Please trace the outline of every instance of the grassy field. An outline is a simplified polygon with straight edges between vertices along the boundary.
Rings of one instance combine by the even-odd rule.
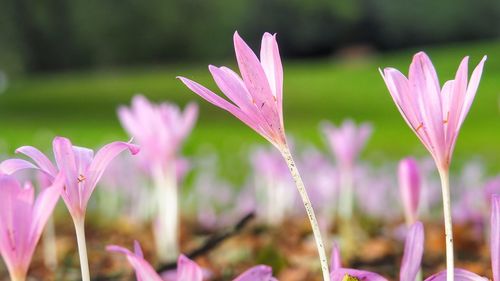
[[[78,145],[93,147],[109,141],[127,139],[116,118],[116,107],[121,104],[128,104],[133,94],[142,93],[154,100],[167,100],[183,104],[189,101],[199,102],[201,109],[199,122],[185,148],[187,155],[213,149],[221,153],[224,161],[234,162],[243,150],[256,143],[263,143],[262,139],[228,114],[206,103],[187,90],[174,76],[181,75],[190,77],[216,90],[204,63],[197,65],[183,65],[137,69],[125,69],[87,73],[76,72],[12,78],[6,91],[0,95],[0,120],[1,136],[0,153],[11,153],[17,146],[29,144],[48,149],[53,135],[61,135],[69,137]],[[314,61],[284,61],[285,80],[284,91],[284,107],[287,132],[300,142],[312,142],[322,146],[322,140],[318,130],[318,123],[325,119],[338,122],[347,117],[372,123],[375,130],[364,157],[372,160],[395,159],[411,154],[422,156],[426,154],[419,142],[404,123],[392,101],[378,72],[377,67],[393,66],[406,72],[415,49],[352,60],[333,58]],[[441,47],[423,48],[432,57],[442,82],[453,77],[462,56],[471,55],[470,68],[474,67],[485,53],[489,56],[477,97],[459,138],[455,156],[459,162],[478,156],[488,161],[490,167],[500,167],[496,160],[500,155],[499,105],[500,83],[500,42],[483,42]],[[213,62],[220,65],[225,62]]]

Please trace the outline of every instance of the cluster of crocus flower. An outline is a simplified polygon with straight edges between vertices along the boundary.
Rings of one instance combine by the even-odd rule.
[[[178,175],[180,158],[179,151],[184,141],[191,131],[197,118],[198,109],[195,104],[188,104],[183,113],[177,105],[168,103],[153,104],[140,94],[133,98],[131,108],[121,107],[117,110],[119,118],[124,128],[143,149],[138,159],[151,179],[155,190],[156,205],[156,218],[154,222],[155,239],[158,258],[163,262],[175,260],[179,252],[179,210],[178,187],[179,179]]]
[[[25,155],[31,159],[33,163],[26,160],[14,158],[6,160],[0,164],[0,172],[7,174],[12,174],[18,171],[26,169],[34,169],[43,173],[50,178],[51,184],[58,183],[58,175],[62,175],[63,188],[61,195],[72,218],[76,232],[83,281],[89,281],[90,277],[85,236],[85,216],[88,202],[97,184],[109,163],[119,154],[127,149],[133,154],[139,153],[139,149],[136,145],[125,142],[114,142],[106,145],[102,148],[94,155],[93,150],[77,146],[73,146],[69,139],[61,137],[56,137],[53,141],[53,145],[54,157],[58,166],[53,165],[51,161],[39,150],[31,146],[22,146],[15,151]],[[15,241],[14,247],[23,247],[23,243]]]
[[[107,247],[108,251],[117,252],[125,255],[128,261],[135,271],[136,275],[138,281],[165,281],[144,258],[141,248],[137,240],[134,245],[134,252],[119,246],[111,245]],[[171,281],[201,281],[205,280],[202,268],[193,261],[181,254],[178,258],[175,276]],[[246,271],[232,281],[278,281],[272,275],[272,270],[270,267],[262,265],[258,265]]]

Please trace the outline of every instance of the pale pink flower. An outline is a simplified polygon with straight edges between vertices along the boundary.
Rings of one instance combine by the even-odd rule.
[[[481,61],[473,72],[468,82],[468,57],[464,58],[459,67],[454,80],[448,80],[441,89],[434,67],[428,56],[424,52],[419,52],[414,57],[410,66],[408,78],[394,68],[385,68],[381,73],[392,97],[404,119],[433,157],[439,169],[448,169],[460,128],[470,108],[478,88],[486,56]]]
[[[141,95],[137,95],[133,97],[130,108],[122,106],[118,109],[119,120],[124,128],[128,133],[141,147],[141,153],[139,157],[144,167],[151,171],[155,169],[155,166],[163,167],[167,166],[178,157],[178,153],[184,141],[191,131],[196,121],[198,113],[198,107],[195,103],[188,104],[183,113],[177,105],[169,103],[152,104],[148,99]]]
[[[400,281],[415,281],[417,275],[419,271],[423,254],[424,246],[424,234],[423,225],[421,222],[417,222],[410,227],[406,240],[403,258],[401,263],[400,276]],[[331,258],[331,281],[342,281],[347,274],[360,280],[369,281],[387,281],[387,279],[376,273],[368,271],[346,268],[341,267],[340,254],[338,248],[334,245]]]
[[[421,181],[421,177],[419,168],[417,163],[414,158],[409,157],[400,161],[398,168],[398,176],[400,192],[405,213],[407,224],[410,225],[414,223],[417,219],[420,195]]]
[[[121,152],[128,149],[133,154],[139,153],[139,149],[136,145],[124,142],[115,142],[108,144],[103,147],[94,155],[93,150],[77,146],[73,146],[69,139],[62,137],[55,137],[53,141],[53,150],[57,166],[53,165],[51,161],[40,151],[36,147],[24,146],[17,149],[15,153],[21,153],[31,158],[34,164],[25,160],[19,159],[10,159],[6,160],[0,164],[0,171],[10,174],[23,169],[30,168],[38,169],[54,179],[59,172],[63,172],[65,179],[65,186],[61,195],[65,203],[73,218],[84,219],[87,204],[91,195],[109,163]]]
[[[322,122],[322,130],[327,142],[339,165],[342,168],[352,169],[353,166],[359,155],[365,146],[368,139],[371,135],[372,131],[372,126],[368,123],[361,123],[358,127],[351,119],[347,119],[338,127],[336,127],[328,121]]]
[[[139,243],[135,240],[134,249],[134,253],[123,247],[111,245],[107,247],[107,251],[117,252],[126,255],[127,259],[136,272],[136,277],[138,281],[163,281],[163,280],[149,263],[145,260]],[[180,255],[177,262],[176,278],[173,280],[182,281],[203,281],[204,277],[203,270],[193,261],[183,255]],[[272,269],[267,266],[259,265],[248,270],[235,279],[233,281],[278,281],[272,277]]]
[[[287,144],[284,130],[282,104],[283,72],[276,36],[268,33],[263,34],[260,55],[260,60],[242,39],[236,31],[234,37],[234,46],[241,77],[237,73],[226,67],[217,67],[210,64],[209,69],[218,87],[231,102],[223,98],[201,85],[189,79],[182,77],[178,77],[188,88],[209,102],[229,112],[239,119],[280,149]]]
[[[13,176],[5,175],[0,175],[0,252],[7,266],[12,281],[24,281],[34,252],[46,224],[58,200],[64,184],[64,178],[61,173],[55,179],[50,186],[43,188],[35,200],[34,188],[30,183],[22,187]]]

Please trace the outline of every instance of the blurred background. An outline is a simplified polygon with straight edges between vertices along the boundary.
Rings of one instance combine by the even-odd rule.
[[[203,145],[222,154],[223,162],[232,161],[235,152],[262,140],[238,121],[203,101],[186,89],[175,77],[181,75],[195,79],[215,90],[215,86],[206,68],[207,64],[235,66],[232,35],[236,29],[255,51],[259,49],[262,32],[277,33],[285,71],[285,116],[288,133],[297,140],[322,144],[317,124],[325,118],[337,122],[347,117],[372,123],[375,130],[365,155],[371,159],[399,158],[408,154],[426,155],[421,146],[400,117],[378,72],[378,67],[393,66],[405,72],[415,52],[421,50],[428,52],[436,66],[442,83],[452,78],[463,55],[471,55],[471,69],[485,54],[489,56],[478,95],[458,142],[456,157],[458,161],[478,156],[491,162],[499,156],[498,136],[500,57],[500,2],[496,0],[446,0],[442,1],[356,0],[318,1],[280,0],[205,1],[199,0],[169,1],[160,0],[144,1],[125,0],[83,1],[48,0],[41,2],[25,0],[0,0],[0,103],[1,153],[11,153],[20,145],[31,144],[47,149],[54,134],[68,136],[78,145],[91,146],[126,137],[116,117],[116,106],[129,103],[132,95],[140,92],[155,101],[166,100],[182,104],[192,100],[199,102],[201,109],[199,121],[185,148],[188,155]]]

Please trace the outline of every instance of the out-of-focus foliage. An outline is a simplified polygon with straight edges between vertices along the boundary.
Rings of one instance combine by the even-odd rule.
[[[156,64],[175,61],[227,57],[233,52],[228,39],[235,30],[239,30],[252,45],[256,45],[263,31],[279,32],[281,48],[286,57],[325,56],[352,45],[360,45],[378,49],[390,49],[414,45],[497,37],[500,33],[500,0],[427,0],[411,1],[389,0],[317,0],[313,1],[291,0],[220,0],[216,1],[190,0],[165,1],[161,0],[138,1],[134,0],[83,1],[46,0],[41,2],[25,0],[0,0],[0,68],[21,71],[46,71],[132,64]]]

